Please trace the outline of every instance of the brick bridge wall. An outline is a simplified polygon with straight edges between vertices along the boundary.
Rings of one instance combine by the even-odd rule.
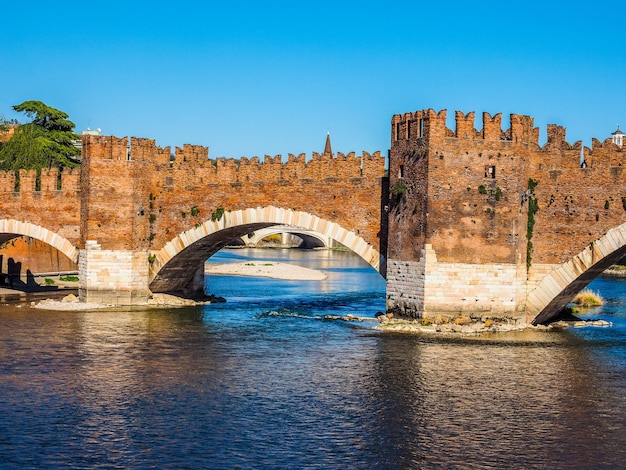
[[[0,173],[0,243],[17,234],[40,240],[65,254],[75,264],[78,259],[77,248],[83,250],[81,264],[90,273],[109,272],[117,254],[125,270],[114,290],[129,279],[139,279],[136,290],[141,298],[150,280],[181,251],[185,262],[193,258],[187,239],[202,247],[201,255],[223,246],[224,239],[207,236],[205,245],[196,242],[213,229],[231,238],[268,225],[275,213],[279,222],[317,217],[326,224],[336,224],[388,256],[388,309],[417,317],[437,312],[503,317],[521,321],[544,320],[566,304],[569,296],[624,254],[626,242],[626,197],[623,172],[624,150],[607,141],[594,140],[590,149],[565,141],[565,128],[549,124],[547,143],[540,147],[531,116],[511,115],[509,129],[502,130],[502,116],[483,113],[483,129],[474,129],[475,113],[456,113],[456,130],[446,127],[446,111],[423,110],[393,117],[389,172],[390,195],[383,186],[384,158],[379,154],[315,155],[307,162],[304,155],[290,155],[285,163],[278,157],[208,160],[208,148],[186,145],[175,150],[176,160],[170,161],[170,148],[158,148],[153,140],[87,136],[84,141],[84,162],[80,170],[68,171],[20,172],[18,186],[14,173]],[[233,215],[226,226],[208,226],[218,207]],[[381,200],[389,216],[381,221]],[[242,212],[253,207],[263,207],[262,212]],[[156,254],[156,262],[149,267],[145,261]],[[97,286],[101,278],[84,281]],[[534,225],[528,224],[532,212]],[[581,153],[586,164],[581,168]]]
[[[314,153],[311,160],[307,162],[304,154],[288,156],[287,162],[283,162],[281,156],[266,156],[262,163],[257,157],[249,158],[208,160],[208,148],[189,145],[175,149],[175,159],[171,161],[169,148],[157,148],[154,141],[147,139],[88,136],[83,139],[84,152],[82,169],[81,214],[81,247],[90,239],[98,242],[97,250],[108,250],[106,257],[93,251],[95,264],[119,251],[132,251],[138,258],[129,259],[124,255],[120,263],[126,263],[132,273],[150,255],[152,259],[149,272],[142,272],[153,291],[179,291],[198,281],[206,259],[230,240],[260,228],[285,222],[289,217],[280,211],[262,210],[247,217],[242,211],[253,208],[272,207],[297,213],[296,222],[302,222],[308,215],[321,219],[328,229],[333,222],[379,251],[380,216],[385,159],[378,152],[357,157],[353,154],[322,155]],[[228,219],[228,227],[219,225],[217,220],[221,209],[226,213],[221,221]],[[142,297],[145,293],[139,290],[137,296]],[[88,256],[80,262],[89,263]],[[102,283],[96,279],[92,284]]]
[[[158,254],[164,250],[171,256],[172,242],[184,244],[196,228],[205,229],[223,208],[227,216],[252,208],[279,208],[258,212],[269,217],[250,225],[244,217],[238,229],[236,220],[229,220],[230,226],[217,237],[213,233],[210,242],[196,243],[196,253],[187,246],[180,248],[187,253],[181,260],[202,265],[205,259],[230,239],[273,224],[273,214],[281,215],[276,222],[283,223],[294,213],[294,220],[326,227],[330,233],[339,233],[336,227],[341,227],[342,240],[370,246],[371,250],[359,249],[363,253],[376,252],[371,261],[378,266],[380,219],[385,158],[378,153],[323,155],[315,153],[308,162],[305,155],[289,155],[285,163],[279,155],[274,157],[208,160],[208,148],[189,145],[175,149],[175,160],[171,160],[171,149],[157,147],[154,140],[105,136],[84,136],[82,168],[58,174],[56,170],[44,171],[39,179],[35,171],[20,171],[19,186],[13,173],[0,173],[0,243],[20,234],[53,245],[50,239],[56,235],[62,237],[62,242],[55,240],[55,249],[62,245],[73,267],[79,258],[71,248],[81,249],[79,270],[92,274],[81,279],[81,295],[87,295],[87,290],[103,290],[102,297],[94,300],[134,301],[148,294],[147,286],[162,267],[166,256]],[[160,279],[161,290],[177,276],[186,276],[197,268],[182,265],[168,278]],[[157,261],[149,267],[148,260],[155,256]],[[190,280],[176,281],[178,287]],[[13,248],[12,254],[16,256],[20,250]],[[45,253],[40,259],[52,257]],[[37,265],[36,270],[47,270]]]
[[[79,245],[80,235],[80,171],[76,169],[59,172],[57,168],[46,170],[41,170],[39,178],[36,170],[19,170],[19,177],[13,172],[0,172],[0,218],[8,218],[28,222],[35,225],[41,226],[65,238],[75,245]]]
[[[479,131],[474,128],[475,113],[455,113],[456,129],[451,131],[446,125],[446,111],[428,110],[393,116],[389,172],[390,194],[388,268],[388,308],[413,316],[431,315],[436,312],[465,313],[479,317],[498,316],[529,322],[545,305],[526,299],[549,273],[574,258],[611,229],[626,222],[626,194],[623,175],[624,151],[610,142],[593,141],[592,149],[582,147],[580,142],[571,145],[565,141],[565,128],[549,124],[547,144],[539,146],[539,131],[529,116],[511,115],[509,129],[501,130],[501,114],[483,113],[483,127]],[[609,263],[622,254],[617,250],[603,261]],[[529,232],[529,199],[534,223]],[[570,274],[575,279],[591,266]],[[587,167],[581,168],[582,153]]]
[[[75,271],[77,267],[77,248],[80,242],[80,173],[79,169],[60,172],[56,169],[41,170],[40,175],[34,170],[20,170],[17,177],[15,172],[0,172],[0,220],[4,220],[0,227],[0,273],[25,278],[28,270],[34,273],[68,271]],[[13,238],[17,235],[24,235],[19,238]]]
[[[81,230],[82,244],[88,239],[95,239],[106,249],[157,250],[180,233],[209,218],[220,207],[228,211],[271,205],[310,213],[327,220],[337,222],[377,247],[380,227],[381,182],[385,160],[378,152],[372,155],[365,153],[360,157],[338,153],[336,157],[316,154],[307,162],[304,154],[288,156],[287,162],[282,162],[281,156],[266,156],[262,162],[257,157],[249,158],[208,160],[208,148],[188,145],[176,149],[174,162],[170,161],[170,148],[158,148],[153,140],[131,138],[129,146],[127,138],[89,136],[84,139],[84,152]]]

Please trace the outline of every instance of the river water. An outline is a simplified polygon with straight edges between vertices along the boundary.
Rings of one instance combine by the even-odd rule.
[[[556,332],[527,331],[456,340],[376,332],[366,323],[322,320],[324,314],[371,316],[384,308],[384,281],[352,253],[326,251],[268,250],[245,249],[220,252],[209,261],[229,262],[258,257],[254,262],[287,261],[326,271],[329,275],[325,281],[287,281],[211,275],[208,291],[228,298],[227,303],[183,309],[120,309],[116,311],[58,312],[30,309],[29,298],[0,304],[0,468],[319,468],[323,469],[428,468],[623,468],[626,461],[626,280],[600,278],[592,284],[609,302],[586,317],[612,320],[610,328],[589,327]]]

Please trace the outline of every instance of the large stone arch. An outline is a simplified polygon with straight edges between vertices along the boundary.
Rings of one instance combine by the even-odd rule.
[[[305,212],[271,206],[225,212],[219,220],[208,220],[178,235],[158,251],[153,252],[151,257],[149,283],[151,292],[162,292],[185,291],[193,282],[193,277],[204,273],[204,261],[225,246],[230,241],[252,231],[276,225],[287,225],[315,231],[328,236],[352,250],[378,271],[380,266],[380,253],[375,247],[353,232],[349,231],[337,224]]]
[[[41,241],[53,247],[66,256],[74,263],[78,263],[79,249],[72,244],[69,240],[45,228],[28,222],[20,221],[13,219],[0,219],[0,241],[6,241],[17,236],[27,236]],[[10,235],[7,237],[2,235]]]
[[[547,275],[538,284],[527,296],[527,318],[533,324],[546,323],[555,317],[563,310],[576,294],[606,269],[626,255],[626,222],[620,226],[610,230],[600,238],[592,242],[583,250],[567,262],[557,266]]]

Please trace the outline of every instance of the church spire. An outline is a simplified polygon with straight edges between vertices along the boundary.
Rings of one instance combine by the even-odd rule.
[[[330,133],[328,132],[326,140],[325,147],[323,154],[332,156],[332,151],[330,139]]]

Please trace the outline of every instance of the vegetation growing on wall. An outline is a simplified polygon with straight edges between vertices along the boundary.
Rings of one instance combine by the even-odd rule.
[[[211,221],[215,222],[216,221],[220,221],[224,213],[224,209],[222,207],[218,207],[211,215]]]
[[[535,221],[535,215],[539,209],[537,199],[534,195],[534,190],[538,183],[538,182],[529,177],[528,184],[528,200],[527,245],[526,264],[528,269],[532,263],[532,239]]]
[[[500,201],[502,197],[502,193],[503,195],[501,188],[497,187],[496,188],[491,190],[491,193],[494,197],[496,201]]]
[[[401,197],[405,195],[407,193],[408,189],[407,185],[403,182],[396,182],[392,187],[390,191],[392,195],[396,196],[397,197]]]

